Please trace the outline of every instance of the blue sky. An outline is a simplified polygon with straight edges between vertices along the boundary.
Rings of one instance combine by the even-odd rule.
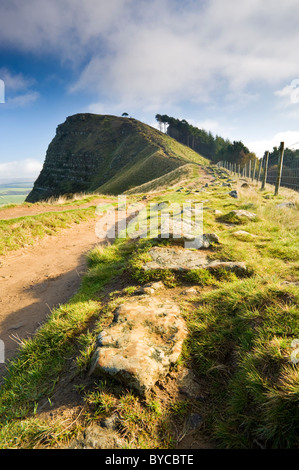
[[[55,135],[57,125],[65,121],[67,116],[80,112],[120,115],[124,112],[156,127],[155,114],[168,114],[232,140],[241,140],[259,157],[282,141],[288,146],[299,141],[299,94],[296,89],[299,72],[298,52],[299,48],[299,2],[294,0],[160,0],[17,0],[0,0],[0,77],[5,87],[5,102],[0,98],[0,179],[36,178],[42,166],[49,143]]]

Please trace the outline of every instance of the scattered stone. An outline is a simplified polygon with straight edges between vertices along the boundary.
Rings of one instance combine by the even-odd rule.
[[[285,203],[281,203],[275,206],[278,208],[296,208],[296,204],[292,202],[283,202]]]
[[[231,187],[233,186],[229,183],[224,183],[223,182],[222,187]]]
[[[112,431],[108,429],[104,429],[98,425],[92,424],[79,434],[78,437],[71,442],[68,447],[70,449],[119,449],[124,448],[125,442],[117,433]]]
[[[234,190],[230,192],[229,195],[234,198],[238,198],[238,194],[236,190]]]
[[[251,186],[249,184],[245,182],[246,183],[244,183],[240,186],[243,188],[248,188]]]
[[[191,369],[183,368],[179,373],[179,375],[176,380],[178,384],[178,389],[180,393],[184,395],[193,400],[201,400],[203,397],[201,388],[194,373]]]
[[[23,322],[21,322],[8,328],[8,330],[16,330],[26,325],[25,324],[24,322]]]
[[[150,287],[143,287],[142,289],[142,293],[147,295],[151,295],[155,293],[155,290]]]
[[[222,211],[218,210],[214,210],[214,214],[217,215],[221,215],[222,213]]]
[[[186,428],[190,431],[194,431],[198,429],[203,423],[203,418],[200,414],[196,413],[192,413],[187,417],[186,422]]]
[[[164,288],[164,285],[162,281],[157,282],[149,283],[139,289],[135,291],[135,295],[144,295],[142,294],[150,295],[154,294],[157,290]]]
[[[197,295],[195,294],[198,294],[198,290],[196,288],[192,287],[187,289],[184,292],[185,295],[193,294]]]
[[[238,237],[256,237],[256,235],[254,235],[246,231],[245,231],[239,230],[241,231],[237,231],[232,234]]]
[[[105,428],[109,430],[114,431],[118,428],[120,420],[118,415],[114,413],[113,415],[104,419],[100,422],[101,427]]]
[[[256,218],[256,214],[245,210],[233,210],[227,214],[222,217],[222,218],[225,222],[236,223],[242,223],[245,221],[249,220],[253,220]]]
[[[285,281],[281,284],[288,285],[290,285],[299,286],[299,280],[298,282],[296,281]]]
[[[145,393],[153,387],[158,380],[165,376],[177,361],[181,353],[183,342],[187,335],[187,330],[185,322],[180,313],[180,308],[176,303],[169,301],[163,301],[152,297],[150,298],[135,299],[121,305],[115,312],[113,323],[98,336],[98,346],[93,357],[90,374],[107,375],[117,380],[124,385],[135,389],[141,393]]]
[[[207,267],[207,269],[211,270],[215,270],[222,269],[236,273],[236,274],[244,275],[247,271],[246,263],[244,262],[232,262],[212,261]]]

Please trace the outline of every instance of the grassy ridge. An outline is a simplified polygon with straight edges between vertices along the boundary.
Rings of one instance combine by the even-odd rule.
[[[117,240],[115,244],[94,250],[89,255],[89,269],[79,293],[67,304],[54,311],[48,321],[33,338],[25,342],[18,358],[11,364],[5,385],[0,389],[0,447],[52,447],[68,440],[79,432],[80,428],[116,412],[121,417],[120,432],[127,437],[128,446],[135,448],[170,448],[177,445],[177,436],[173,429],[182,429],[186,415],[194,410],[205,417],[205,434],[216,440],[219,448],[299,448],[299,381],[298,366],[291,361],[292,341],[299,337],[299,301],[298,288],[295,283],[298,279],[298,212],[296,208],[277,209],[277,204],[284,200],[298,201],[297,194],[283,189],[278,198],[270,199],[267,191],[261,192],[255,187],[246,190],[237,185],[239,199],[232,199],[219,180],[218,185],[207,188],[204,193],[192,193],[193,202],[204,201],[204,229],[206,233],[218,233],[221,243],[213,248],[209,258],[230,261],[246,261],[250,275],[242,279],[233,274],[213,276],[201,270],[194,271],[185,281],[171,273],[155,273],[155,280],[162,279],[168,287],[170,296],[179,303],[184,313],[189,332],[180,364],[193,370],[201,387],[203,398],[196,406],[187,400],[166,401],[154,394],[144,399],[108,380],[97,381],[91,386],[87,379],[88,366],[98,333],[111,321],[113,309],[135,292],[136,286],[147,282],[139,268],[153,242],[145,240],[138,243],[125,239]],[[39,407],[55,393],[62,375],[70,371],[85,404],[85,412],[81,420],[66,426],[58,418],[50,423],[40,418],[38,414]],[[256,213],[256,218],[233,226],[222,220],[224,215],[235,209],[244,209]],[[183,203],[191,198],[188,190],[177,193],[164,191],[150,202],[168,201]],[[196,286],[200,293],[187,296],[182,294],[186,286]],[[247,231],[250,235],[234,235],[239,230]],[[122,283],[122,292],[118,291],[118,278]],[[215,208],[223,214],[215,214]]]
[[[60,125],[57,134],[50,144],[47,153],[43,169],[35,183],[33,189],[26,199],[27,202],[35,202],[64,194],[72,194],[76,192],[97,192],[101,194],[119,194],[133,187],[138,186],[164,175],[187,163],[193,163],[207,165],[208,161],[197,153],[154,128],[134,119],[105,115],[85,114],[83,120],[81,115],[70,116],[65,123]]]

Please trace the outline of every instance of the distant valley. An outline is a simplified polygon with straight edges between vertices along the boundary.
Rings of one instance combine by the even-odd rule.
[[[33,186],[33,181],[19,181],[15,182],[9,181],[5,182],[0,180],[0,207],[4,205],[11,204],[19,204],[24,202],[27,196],[31,190]]]

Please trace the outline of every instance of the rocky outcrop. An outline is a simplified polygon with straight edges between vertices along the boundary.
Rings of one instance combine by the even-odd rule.
[[[171,301],[164,301],[156,297],[147,296],[133,299],[124,303],[116,310],[113,323],[99,335],[97,348],[92,361],[90,374],[107,375],[132,388],[143,394],[152,388],[159,379],[167,374],[172,366],[176,363],[181,353],[183,342],[187,335],[185,322],[181,315],[179,306]]]

